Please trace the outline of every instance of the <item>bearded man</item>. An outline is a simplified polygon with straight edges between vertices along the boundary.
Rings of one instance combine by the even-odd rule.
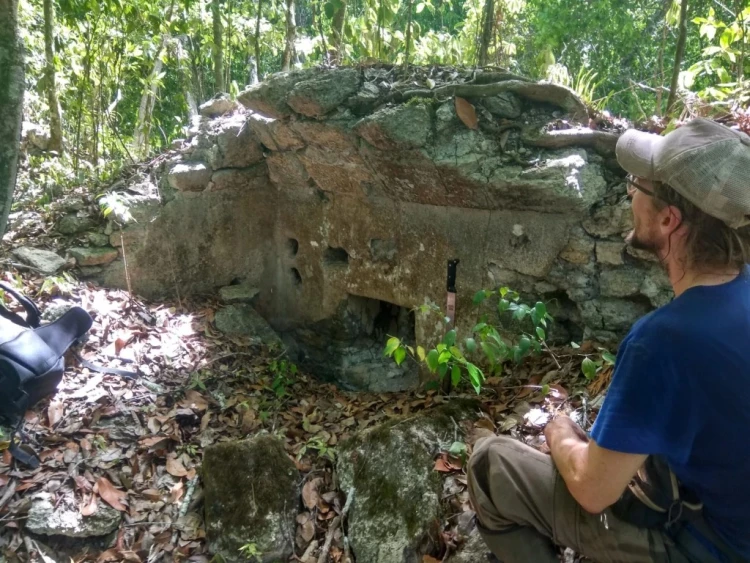
[[[633,247],[653,252],[664,267],[674,291],[674,300],[637,321],[619,347],[612,383],[589,436],[567,416],[558,416],[545,427],[545,436],[551,457],[503,435],[478,442],[468,467],[469,489],[480,533],[490,549],[503,563],[532,563],[559,562],[556,546],[566,546],[598,562],[750,562],[750,452],[746,442],[750,421],[750,257],[750,136],[709,120],[696,119],[664,136],[630,130],[619,138],[616,149],[618,161],[627,173],[634,228],[625,241]],[[702,509],[690,519],[670,512],[665,523],[654,526],[639,525],[615,509],[646,460],[663,459],[681,488],[702,503]]]

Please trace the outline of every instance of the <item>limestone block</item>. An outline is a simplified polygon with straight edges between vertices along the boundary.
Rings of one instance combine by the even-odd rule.
[[[201,191],[206,188],[211,178],[212,173],[210,168],[203,163],[197,162],[192,162],[188,163],[179,163],[172,168],[168,175],[168,183],[171,188],[181,191]]]
[[[624,264],[623,253],[625,246],[624,242],[600,241],[596,241],[596,258],[598,263],[610,265],[620,265]]]
[[[376,148],[383,150],[412,149],[424,147],[431,135],[432,129],[432,118],[430,108],[425,104],[418,103],[384,108],[360,121],[354,128],[359,135]]]
[[[27,247],[20,247],[12,251],[14,256],[20,261],[38,270],[45,275],[50,275],[54,274],[66,264],[66,260],[54,252],[42,249]]]
[[[78,266],[95,266],[108,264],[117,258],[119,254],[117,249],[109,247],[91,247],[89,248],[71,248],[67,251],[75,259]]]
[[[360,84],[360,76],[358,71],[354,69],[342,69],[320,75],[311,79],[297,82],[291,90],[287,98],[287,103],[295,112],[310,117],[321,117],[340,106],[348,98],[356,93]]]

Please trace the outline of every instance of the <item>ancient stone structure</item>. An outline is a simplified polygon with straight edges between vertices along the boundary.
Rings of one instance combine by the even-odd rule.
[[[477,319],[470,300],[477,289],[507,285],[550,304],[556,319],[556,338],[618,338],[639,315],[669,299],[669,287],[657,264],[626,252],[623,239],[632,221],[621,172],[613,157],[617,134],[591,129],[584,106],[570,90],[506,74],[446,71],[398,80],[399,69],[372,67],[363,69],[309,70],[279,74],[241,94],[243,108],[201,123],[179,150],[168,153],[152,176],[129,190],[135,221],[111,233],[111,244],[120,250],[120,258],[96,272],[105,284],[126,287],[126,268],[134,291],[147,296],[216,293],[223,285],[240,284],[258,289],[252,304],[297,352],[300,363],[351,387],[385,390],[413,385],[418,375],[381,357],[387,333],[429,344],[440,329],[439,316],[415,314],[409,310],[428,302],[445,307],[447,260],[458,259],[458,327],[466,332]]]

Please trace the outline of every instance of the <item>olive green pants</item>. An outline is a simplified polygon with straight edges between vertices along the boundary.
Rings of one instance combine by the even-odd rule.
[[[476,512],[479,530],[489,549],[504,563],[559,563],[556,545],[568,547],[596,562],[622,562],[627,563],[650,562],[685,563],[691,560],[714,561],[713,556],[709,559],[687,557],[663,531],[642,529],[616,518],[609,510],[597,515],[586,513],[570,494],[551,457],[509,437],[500,436],[478,440],[468,466],[468,482],[471,499]]]

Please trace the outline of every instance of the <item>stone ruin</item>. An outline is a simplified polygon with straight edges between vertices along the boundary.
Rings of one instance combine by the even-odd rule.
[[[243,108],[222,102],[221,117],[205,117],[175,149],[161,156],[152,172],[123,191],[135,220],[121,229],[109,227],[111,245],[121,250],[115,262],[85,271],[108,286],[127,287],[146,297],[181,296],[245,290],[253,308],[277,331],[301,366],[349,388],[379,391],[404,389],[419,381],[415,367],[397,367],[381,353],[388,334],[428,346],[443,331],[440,316],[416,314],[412,310],[428,302],[445,308],[447,260],[459,259],[457,283],[457,327],[466,335],[478,317],[471,300],[476,290],[508,285],[529,298],[547,301],[556,320],[551,337],[561,342],[583,338],[617,340],[639,316],[671,299],[671,289],[658,263],[624,246],[623,236],[631,227],[631,213],[625,197],[624,175],[613,156],[617,133],[597,129],[582,103],[570,89],[505,73],[417,69],[408,74],[391,66],[328,70],[314,69],[278,74],[238,96]],[[473,104],[475,116],[463,104],[456,96]]]

